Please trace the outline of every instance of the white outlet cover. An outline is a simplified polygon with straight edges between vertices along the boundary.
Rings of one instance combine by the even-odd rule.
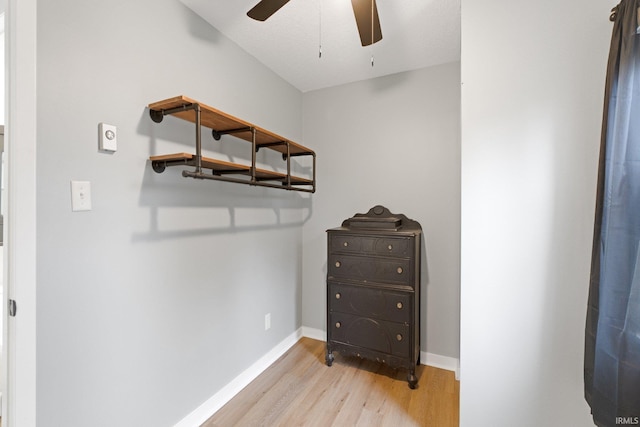
[[[71,191],[72,211],[76,212],[79,211],[89,211],[92,209],[91,196],[91,183],[88,181],[71,181]]]
[[[99,123],[99,147],[100,151],[113,152],[117,151],[117,130],[116,126],[103,123]]]
[[[265,331],[270,329],[271,327],[271,313],[269,313],[265,315]]]

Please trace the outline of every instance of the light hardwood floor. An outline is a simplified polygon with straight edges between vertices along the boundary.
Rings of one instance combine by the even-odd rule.
[[[202,427],[267,426],[336,426],[341,427],[360,426],[367,427],[378,426],[401,427],[416,426],[455,427],[459,425],[458,411],[459,405],[459,382],[455,380],[453,372],[422,365],[417,367],[418,385],[414,391],[408,388],[405,369],[392,369],[381,364],[336,354],[332,368],[324,364],[325,343],[304,337],[285,354],[208,420]]]

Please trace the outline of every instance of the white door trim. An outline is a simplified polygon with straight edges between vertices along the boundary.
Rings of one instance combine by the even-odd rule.
[[[7,297],[15,300],[17,304],[17,316],[9,318],[4,329],[6,379],[6,397],[3,401],[3,427],[35,427],[36,423],[36,58],[37,0],[7,0],[5,37],[6,41],[6,116],[5,139],[7,151],[7,216],[5,220],[5,282],[7,286]]]

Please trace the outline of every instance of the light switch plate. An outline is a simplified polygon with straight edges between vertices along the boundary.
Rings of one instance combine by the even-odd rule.
[[[101,151],[114,152],[117,150],[117,130],[116,126],[103,123],[99,123],[99,148]]]
[[[92,209],[91,198],[91,185],[89,181],[71,181],[71,191],[72,211],[89,211]]]

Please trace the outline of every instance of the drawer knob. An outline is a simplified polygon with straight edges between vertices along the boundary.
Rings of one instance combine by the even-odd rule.
[[[393,249],[393,245],[389,244],[388,246],[388,250],[392,250]]]
[[[403,340],[403,336],[401,334],[397,334],[396,337],[397,341],[401,341]]]
[[[336,299],[340,299],[341,298],[341,294],[340,293],[336,293],[335,296]]]
[[[340,328],[341,326],[341,322],[336,322],[335,325],[336,328]]]
[[[341,265],[340,261],[336,261],[335,263],[335,267],[339,268]]]
[[[348,242],[345,241],[343,244],[344,247],[348,247],[349,243],[348,245]]]
[[[403,271],[402,267],[398,267],[397,269],[397,273],[400,274],[404,273],[403,272]]]
[[[396,306],[398,309],[402,309],[403,307],[403,306],[402,302],[397,302]]]

